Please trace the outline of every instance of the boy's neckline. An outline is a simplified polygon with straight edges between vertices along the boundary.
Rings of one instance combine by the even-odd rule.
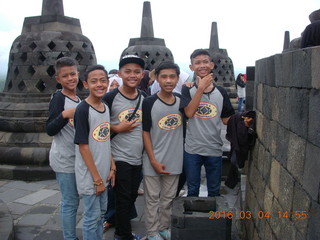
[[[171,105],[175,103],[176,99],[173,93],[166,95],[161,94],[161,92],[158,92],[157,95],[158,98],[163,102],[169,105]]]
[[[76,94],[76,91],[72,92],[74,91],[69,91],[63,88],[61,91],[62,94],[75,101],[78,101],[78,98]]]
[[[136,99],[139,94],[139,90],[135,88],[127,88],[122,85],[122,86],[118,88],[118,91],[125,97],[129,99],[133,99],[132,100]]]

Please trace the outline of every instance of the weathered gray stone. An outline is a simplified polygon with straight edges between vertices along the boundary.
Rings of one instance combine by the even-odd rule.
[[[280,178],[280,165],[278,161],[274,159],[272,159],[271,166],[269,184],[270,184],[270,188],[272,192],[277,199],[279,198],[279,194]]]
[[[263,85],[262,83],[258,83],[257,85],[256,102],[256,106],[257,110],[261,111],[262,113],[263,107]]]
[[[266,80],[266,85],[271,86],[269,87],[274,87],[275,85],[275,57],[273,56],[269,56],[271,57],[266,58],[265,67]]]
[[[292,59],[293,57],[292,66],[292,77],[291,86],[299,88],[311,88],[311,49],[305,48],[307,49],[302,49],[295,51],[292,52]]]
[[[280,81],[279,80],[278,85],[285,87],[291,87],[292,83],[292,75],[293,75],[292,71],[293,66],[292,59],[292,52],[289,52],[282,54],[282,68],[280,69],[278,69],[278,71],[282,71],[282,81]]]
[[[274,56],[275,72],[275,86],[278,87],[282,87],[283,85],[283,73],[282,68],[283,68],[282,64],[283,60],[283,54],[277,54],[275,55]]]
[[[289,106],[290,102],[290,89],[288,88],[279,88],[278,91],[278,104],[274,106],[279,109],[279,123],[286,128],[289,129],[290,117],[290,111]]]
[[[279,202],[283,209],[286,210],[290,211],[292,207],[293,195],[294,184],[294,180],[292,177],[284,167],[280,166],[280,177],[279,196]]]
[[[277,139],[278,127],[278,122],[276,121],[271,121],[270,126],[270,149],[269,147],[271,155],[274,157],[276,156],[276,152],[278,137]]]
[[[263,209],[265,212],[269,212],[269,213],[271,212],[274,196],[269,187],[267,185],[265,188],[264,205]]]
[[[320,169],[320,163],[319,159],[320,153],[320,148],[308,142],[307,141],[306,153],[306,157],[304,170],[303,179],[303,186],[304,188],[311,197],[312,199],[316,201],[318,200],[319,193],[320,173],[319,175]]]
[[[300,136],[304,137],[302,138],[307,138],[308,130],[309,105],[309,90],[300,89],[292,88],[290,91],[289,99],[289,103],[288,107],[290,111],[289,117],[290,129],[294,132]]]
[[[311,65],[311,75],[312,81],[311,79],[312,88],[319,89],[320,89],[320,70],[319,66],[320,64],[320,47],[317,46],[317,47],[312,48]]]
[[[311,208],[309,216],[309,224],[308,239],[312,240],[315,239],[320,239],[320,206],[318,202],[312,201]]]
[[[269,85],[264,85],[263,90],[263,99],[262,112],[267,119],[272,119],[272,112],[273,94],[272,87],[268,86]]]
[[[292,212],[292,219],[296,227],[303,235],[307,235],[307,229],[309,217],[305,219],[301,218],[296,218],[300,216],[295,212],[298,211],[305,211],[306,214],[309,214],[311,205],[311,200],[307,193],[303,190],[300,184],[295,184],[293,193],[294,193],[293,197]]]
[[[283,212],[283,210],[280,205],[276,198],[274,199],[271,212],[270,213],[271,217],[270,218],[270,225],[275,235],[278,239],[282,239],[280,234],[281,226],[281,218],[279,218],[278,214],[279,212]]]
[[[260,111],[256,111],[256,126],[257,136],[260,140],[261,142],[263,138],[263,133],[264,125],[263,127],[264,117]]]
[[[287,156],[287,166],[288,170],[296,180],[298,183],[302,185],[303,172],[305,159],[306,141],[306,140],[291,132],[289,134],[289,140]]]
[[[278,127],[277,139],[276,155],[276,159],[284,166],[286,166],[287,158],[288,145],[289,137],[289,130],[283,127],[279,124]]]
[[[319,105],[320,107],[320,90],[316,90],[314,89],[310,91],[309,102],[309,106],[308,125],[308,140],[318,147],[320,147],[320,126],[319,122],[320,116]]]
[[[265,184],[267,184],[269,182],[271,166],[272,158],[272,156],[269,151],[265,151],[265,160],[263,164],[263,170],[262,174]]]
[[[287,240],[291,240],[296,239],[296,236],[297,230],[291,220],[286,218],[282,218],[280,222],[281,225],[280,234],[281,237],[279,239]]]

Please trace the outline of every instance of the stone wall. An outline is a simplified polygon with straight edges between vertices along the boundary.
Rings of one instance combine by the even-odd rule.
[[[242,216],[248,239],[282,239],[311,239],[309,240],[320,239],[320,149],[320,47],[313,47],[276,55],[256,61],[254,91],[254,109],[257,113],[257,129],[258,139],[248,162],[248,171],[246,191],[246,200]]]

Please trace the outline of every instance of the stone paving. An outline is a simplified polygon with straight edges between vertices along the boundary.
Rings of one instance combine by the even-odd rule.
[[[0,198],[7,206],[14,220],[14,232],[15,240],[56,240],[63,239],[61,230],[60,229],[60,193],[56,180],[50,180],[33,182],[29,182],[10,180],[0,180]],[[144,200],[143,195],[139,195],[136,204],[138,215],[138,217],[132,220],[132,227],[134,232],[140,235],[145,235],[146,232],[144,224],[143,210],[144,206]],[[222,192],[231,208],[237,207],[239,192],[239,186],[232,190],[226,187],[222,186]],[[83,210],[82,201],[80,201],[80,205],[77,216],[77,234],[80,240],[82,239],[82,218]],[[104,239],[113,239],[114,228],[110,228],[104,235]],[[205,180],[202,184],[200,196],[206,196]],[[236,239],[235,235],[232,239]]]

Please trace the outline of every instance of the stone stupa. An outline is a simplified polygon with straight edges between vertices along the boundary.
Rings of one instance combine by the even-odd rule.
[[[53,173],[48,165],[48,156],[52,139],[45,133],[45,123],[47,118],[49,101],[52,93],[62,86],[56,83],[54,64],[57,59],[64,56],[69,56],[78,60],[81,80],[85,69],[90,65],[96,64],[96,58],[93,46],[90,40],[83,35],[79,19],[64,16],[63,4],[62,0],[42,0],[42,16],[25,17],[21,35],[14,40],[9,54],[8,71],[4,90],[0,95],[0,173],[2,178],[13,179],[32,180],[53,178]],[[79,80],[77,91],[80,96],[87,94]]]
[[[154,38],[153,26],[150,2],[144,2],[143,9],[142,21],[141,30],[141,34],[140,38],[131,38],[129,42],[129,46],[121,53],[121,58],[125,55],[133,54],[138,56],[145,60],[145,70],[152,70],[157,67],[160,62],[168,60],[173,61],[174,59],[172,54],[170,50],[165,45],[164,39]]]

